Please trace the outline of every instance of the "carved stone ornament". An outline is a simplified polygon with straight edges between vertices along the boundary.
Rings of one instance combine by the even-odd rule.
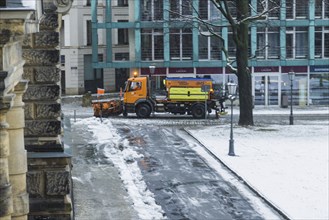
[[[64,14],[66,14],[70,9],[72,5],[73,1],[74,0],[53,0],[53,4],[57,7],[57,13]]]

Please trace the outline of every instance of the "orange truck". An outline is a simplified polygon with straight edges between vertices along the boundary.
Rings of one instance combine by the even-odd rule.
[[[213,109],[218,117],[218,111],[221,114],[225,114],[224,102],[227,98],[223,92],[214,91],[212,79],[196,78],[167,78],[164,80],[165,90],[161,95],[157,95],[155,91],[151,91],[151,83],[148,79],[148,77],[132,77],[127,80],[124,92],[123,98],[115,100],[116,99],[104,99],[92,101],[94,112],[94,116],[99,117],[107,117],[113,115],[119,115],[122,113],[124,117],[130,113],[134,113],[140,118],[146,118],[150,117],[151,113],[162,112],[184,115],[184,114],[191,115],[197,119],[206,118],[207,112],[211,113]]]

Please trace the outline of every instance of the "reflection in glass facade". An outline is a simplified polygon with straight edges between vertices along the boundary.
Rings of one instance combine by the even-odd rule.
[[[310,79],[309,83],[310,89],[310,104],[317,105],[329,105],[329,73],[324,73],[320,74],[316,73],[317,74],[310,74]]]

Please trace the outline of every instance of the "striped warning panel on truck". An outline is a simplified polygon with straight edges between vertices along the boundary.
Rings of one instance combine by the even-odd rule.
[[[208,92],[205,92],[207,93],[201,91],[201,88],[188,88],[176,87],[172,87],[171,89],[170,87],[168,94],[168,98],[172,100],[179,100],[183,101],[185,100],[189,101],[194,100],[203,100],[208,99]]]

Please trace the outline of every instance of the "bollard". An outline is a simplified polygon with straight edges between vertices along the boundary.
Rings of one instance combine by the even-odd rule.
[[[74,122],[76,122],[76,110],[74,110]]]

